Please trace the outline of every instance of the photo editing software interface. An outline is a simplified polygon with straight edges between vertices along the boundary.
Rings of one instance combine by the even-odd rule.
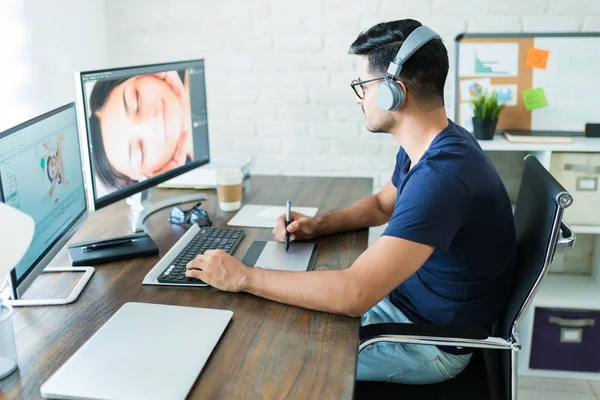
[[[190,163],[209,160],[208,129],[204,63],[203,59],[164,64],[95,71],[80,73],[90,161],[93,179],[92,184],[96,203],[109,203],[126,189],[132,189],[135,185],[152,180],[158,183],[166,179],[166,174]]]
[[[35,233],[31,244],[24,257],[16,266],[16,277],[19,282],[47,252],[76,222],[86,212],[86,204],[75,108],[71,106],[62,111],[37,121],[21,129],[0,136],[0,199],[8,205],[18,209],[31,216],[35,222]]]

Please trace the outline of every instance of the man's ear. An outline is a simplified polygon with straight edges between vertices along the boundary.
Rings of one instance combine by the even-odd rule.
[[[406,96],[407,90],[405,83],[399,80],[395,80],[402,88]]]

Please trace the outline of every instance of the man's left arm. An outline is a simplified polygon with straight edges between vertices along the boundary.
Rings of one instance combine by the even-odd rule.
[[[362,315],[386,296],[395,288],[419,269],[433,252],[434,247],[391,236],[382,236],[359,257],[352,266],[345,270],[301,272],[276,271],[247,267],[238,260],[222,251],[208,251],[188,264],[187,276],[198,278],[219,289],[227,291],[243,291],[278,302],[316,310],[357,317]]]

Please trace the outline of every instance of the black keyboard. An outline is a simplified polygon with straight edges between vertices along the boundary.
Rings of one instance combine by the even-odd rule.
[[[186,265],[199,254],[203,254],[207,250],[220,249],[230,254],[234,252],[244,236],[244,231],[235,229],[202,228],[192,239],[170,264],[165,270],[163,270],[157,279],[159,283],[168,283],[198,285],[206,285],[203,281],[193,278],[185,277]]]

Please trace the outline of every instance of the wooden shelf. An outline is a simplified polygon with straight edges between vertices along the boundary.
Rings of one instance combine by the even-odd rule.
[[[545,151],[568,152],[600,152],[600,138],[596,138],[574,137],[572,144],[557,144],[535,143],[511,143],[503,135],[495,135],[492,140],[477,140],[484,151]]]
[[[540,288],[533,301],[534,307],[573,309],[600,310],[600,283],[591,276],[581,275],[572,275],[551,273],[546,275],[541,283]]]

